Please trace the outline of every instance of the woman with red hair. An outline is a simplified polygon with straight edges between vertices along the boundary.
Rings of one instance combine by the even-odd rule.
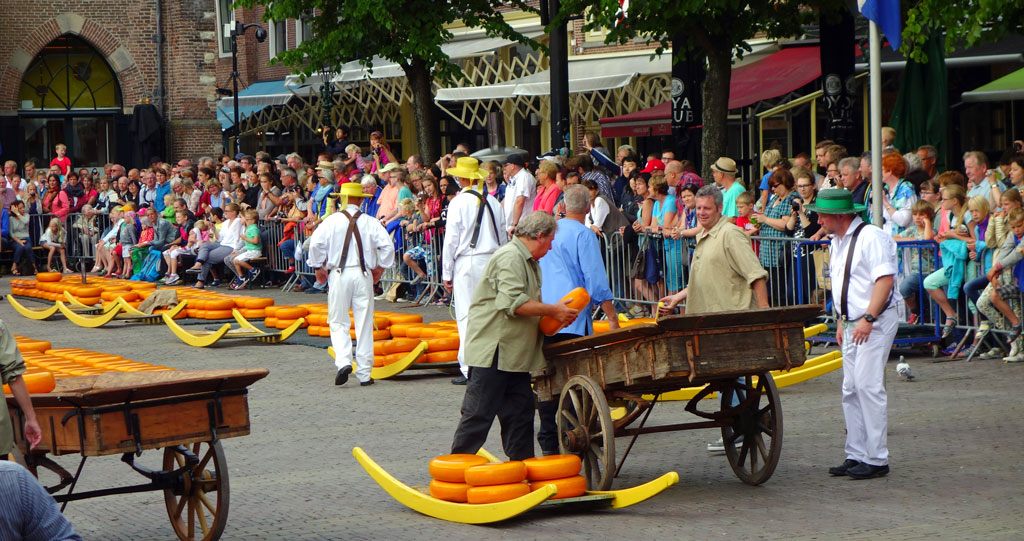
[[[911,208],[918,198],[913,184],[903,178],[907,168],[905,159],[897,153],[891,153],[883,156],[882,161],[883,198],[882,203],[883,229],[891,235],[901,235],[905,229],[912,224],[912,215]],[[874,205],[869,196],[868,212],[872,222]]]

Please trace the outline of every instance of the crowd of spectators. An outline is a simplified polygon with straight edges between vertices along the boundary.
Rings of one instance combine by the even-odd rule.
[[[324,150],[311,161],[295,153],[274,157],[264,152],[164,162],[154,158],[148,167],[128,169],[109,163],[100,170],[74,167],[69,158],[60,154],[47,170],[31,160],[21,165],[6,161],[0,195],[3,206],[3,248],[10,251],[12,274],[38,270],[67,269],[69,252],[89,254],[94,272],[123,277],[138,276],[149,261],[156,270],[143,278],[162,278],[168,284],[183,282],[188,273],[198,273],[195,288],[219,286],[221,276],[234,275],[231,287],[244,287],[260,275],[259,261],[274,250],[287,265],[286,276],[301,266],[302,242],[333,209],[340,184],[356,181],[368,195],[361,209],[384,223],[402,254],[401,278],[409,283],[401,293],[414,298],[428,281],[438,282],[447,205],[460,190],[457,180],[445,172],[470,152],[463,144],[433,164],[425,164],[419,155],[395,156],[380,132],[371,132],[368,149],[349,142],[345,129],[325,133]],[[1011,234],[1024,180],[1024,155],[1017,145],[992,162],[987,154],[971,150],[963,156],[963,170],[938,171],[936,147],[926,145],[904,154],[888,144],[883,152],[881,174],[884,186],[881,220],[886,231],[915,249],[901,254],[901,285],[909,323],[922,322],[936,306],[943,313],[942,334],[949,335],[976,312],[986,326],[1015,330],[1021,319],[1014,309],[1012,254],[1019,238]],[[578,155],[512,156],[505,162],[483,161],[483,189],[502,203],[508,228],[533,211],[565,217],[564,191],[578,183],[589,189],[592,205],[583,223],[602,239],[604,248],[622,256],[606,263],[619,309],[643,316],[658,298],[685,287],[695,238],[701,233],[694,207],[695,194],[705,183],[692,163],[667,150],[642,156],[627,144],[609,151],[595,132],[586,133]],[[752,238],[752,247],[768,274],[772,305],[821,302],[822,257],[800,242],[823,240],[815,213],[806,209],[821,188],[840,187],[853,191],[855,204],[867,204],[866,219],[872,219],[871,155],[849,156],[845,148],[831,141],[817,143],[814,160],[804,152],[788,160],[776,149],[765,150],[759,160],[764,172],[758,183],[742,181],[735,161],[723,156],[712,165],[712,182],[723,191],[723,215]],[[297,289],[324,293],[326,286],[305,275]],[[280,232],[267,239],[267,224],[276,224]]]

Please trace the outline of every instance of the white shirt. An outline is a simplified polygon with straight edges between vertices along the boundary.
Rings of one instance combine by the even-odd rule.
[[[505,216],[499,203],[493,196],[487,195],[486,200],[494,215],[497,231],[495,231],[488,212],[484,210],[476,247],[470,247],[480,203],[480,199],[474,195],[466,192],[472,188],[466,187],[448,205],[446,226],[443,244],[442,279],[446,281],[452,281],[455,259],[465,256],[491,254],[508,241]]]
[[[220,245],[231,247],[234,250],[241,250],[244,246],[244,242],[241,238],[241,234],[245,226],[242,217],[237,217],[233,220],[224,220],[220,234]]]
[[[848,316],[851,320],[863,316],[869,306],[875,282],[882,277],[897,274],[897,249],[895,240],[881,229],[873,225],[868,225],[862,229],[858,238],[851,269],[851,276],[847,302]],[[864,221],[857,216],[841,239],[838,235],[833,237],[830,247],[830,271],[834,306],[837,312],[841,310],[843,285],[845,276],[846,261],[854,231]],[[894,283],[889,309],[895,306],[903,299]]]
[[[585,224],[588,228],[593,227],[602,228],[603,224],[609,214],[610,210],[606,202],[599,196],[595,198],[590,210],[585,218]]]
[[[536,196],[537,188],[537,182],[534,176],[524,168],[508,180],[506,190],[505,197],[502,203],[504,209],[505,221],[508,227],[515,225],[519,222],[513,219],[513,215],[516,199],[521,196],[526,198],[519,220],[533,212],[533,204]]]
[[[341,257],[350,220],[339,211],[329,215],[314,231],[309,242],[307,262],[310,267],[332,269],[340,267],[359,267],[359,257],[355,238],[351,239],[346,261],[342,264]],[[395,251],[392,238],[376,218],[363,213],[356,220],[357,227],[362,243],[363,258],[367,272],[377,267],[389,268],[394,265]],[[345,209],[351,216],[360,210],[357,205],[348,204]]]

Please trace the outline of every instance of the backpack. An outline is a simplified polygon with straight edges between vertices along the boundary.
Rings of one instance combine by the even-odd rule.
[[[160,276],[160,264],[162,257],[162,252],[155,250],[151,250],[146,256],[139,271],[131,277],[131,281],[140,281],[155,282]]]

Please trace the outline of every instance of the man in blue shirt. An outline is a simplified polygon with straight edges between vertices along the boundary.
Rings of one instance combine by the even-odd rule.
[[[81,541],[81,537],[76,534],[71,524],[61,513],[55,501],[32,475],[23,467],[15,463],[0,460],[0,528],[0,539],[49,541],[62,540],[74,540]]]
[[[558,228],[552,243],[551,250],[540,260],[541,274],[544,278],[541,288],[542,303],[557,303],[574,288],[583,287],[590,295],[592,304],[600,305],[608,319],[611,329],[618,329],[618,321],[604,263],[602,259],[600,242],[596,234],[584,225],[584,219],[590,207],[590,192],[581,185],[570,185],[565,192],[566,217],[558,221]],[[538,403],[538,408],[541,424],[538,434],[538,442],[544,455],[559,454],[556,420],[557,400]],[[587,312],[554,335],[545,338],[545,345],[593,334],[592,319]]]

